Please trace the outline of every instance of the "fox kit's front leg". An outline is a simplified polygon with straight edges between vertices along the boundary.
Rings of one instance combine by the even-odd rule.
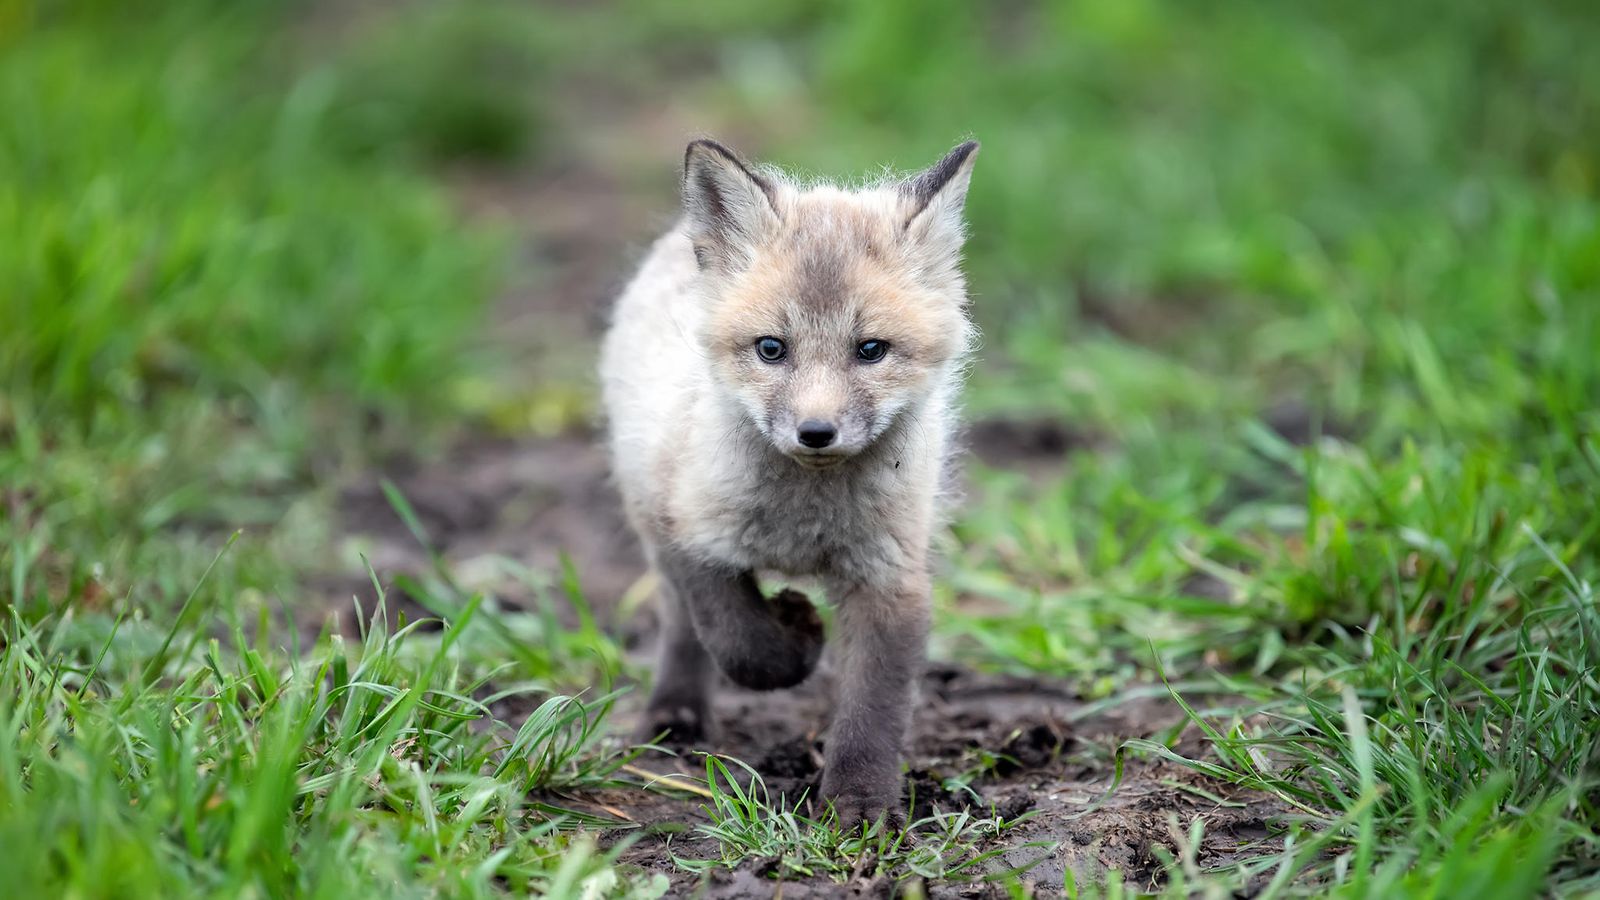
[[[816,666],[824,641],[824,626],[809,600],[799,591],[785,590],[769,599],[763,596],[752,573],[703,561],[680,550],[664,550],[658,558],[659,569],[691,620],[700,645],[735,684],[758,691],[791,687],[806,679]]]
[[[890,587],[835,586],[839,598],[835,644],[839,659],[839,689],[833,721],[827,736],[822,796],[836,808],[841,826],[849,828],[886,814],[892,819],[900,815],[901,757],[910,721],[916,679],[923,665],[929,621],[929,583],[924,575],[906,575]]]
[[[759,691],[791,687],[806,679],[816,667],[824,641],[824,626],[809,600],[799,591],[783,590],[769,600],[763,597],[752,574],[702,562],[679,551],[670,550],[660,553],[655,562],[664,582],[660,591],[662,626],[655,682],[638,734],[644,740],[665,733],[670,741],[689,744],[709,736],[712,663],[738,685]]]

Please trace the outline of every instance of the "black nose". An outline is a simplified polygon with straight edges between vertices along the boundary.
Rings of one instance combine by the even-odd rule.
[[[817,420],[807,420],[799,424],[797,431],[797,437],[801,444],[808,448],[819,449],[829,446],[835,439],[837,432],[832,424]]]

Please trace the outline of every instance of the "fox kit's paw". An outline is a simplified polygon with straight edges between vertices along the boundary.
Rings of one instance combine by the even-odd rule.
[[[752,635],[740,641],[737,653],[717,660],[725,673],[735,684],[753,690],[773,690],[793,687],[804,681],[816,669],[825,641],[824,625],[805,593],[785,588],[768,601],[775,629],[763,635]]]
[[[820,654],[825,637],[824,624],[807,595],[794,589],[784,588],[769,600],[777,619],[791,634],[795,641],[806,645],[816,652],[810,657],[813,665]]]
[[[898,783],[894,790],[882,793],[829,795],[825,787],[823,794],[824,803],[830,804],[836,815],[839,829],[847,834],[865,826],[868,830],[877,822],[882,821],[887,829],[899,829],[905,822],[898,795]]]
[[[711,738],[713,729],[708,710],[702,707],[680,704],[653,704],[644,710],[634,733],[635,740],[641,743],[653,742],[667,747],[682,748],[704,743]]]
[[[821,799],[835,810],[840,828],[846,831],[884,819],[890,828],[905,824],[901,800],[902,780],[897,759],[880,761],[876,765],[864,758],[847,756],[841,758],[831,755],[824,771],[821,786]]]

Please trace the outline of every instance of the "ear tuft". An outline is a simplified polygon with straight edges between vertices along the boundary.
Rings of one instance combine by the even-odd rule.
[[[952,250],[958,250],[964,238],[963,210],[979,145],[978,141],[966,141],[953,149],[936,164],[901,183],[900,190],[906,213],[905,230],[917,238],[947,245]]]
[[[778,220],[776,208],[776,186],[749,166],[727,147],[711,139],[697,139],[686,148],[683,182],[684,204],[697,259],[702,269],[714,266],[737,268],[747,264],[755,248]]]

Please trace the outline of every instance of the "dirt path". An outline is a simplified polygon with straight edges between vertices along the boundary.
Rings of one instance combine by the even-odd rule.
[[[1070,692],[1049,681],[980,674],[959,666],[933,663],[922,680],[921,703],[908,756],[908,789],[915,802],[913,817],[967,809],[977,816],[1024,817],[1021,824],[981,849],[1008,848],[981,872],[1028,867],[1024,880],[1042,897],[1059,893],[1069,868],[1081,884],[1113,868],[1122,871],[1128,885],[1154,889],[1162,876],[1161,850],[1180,857],[1179,840],[1196,816],[1206,821],[1205,836],[1195,856],[1202,866],[1216,866],[1236,859],[1242,847],[1266,837],[1266,818],[1277,810],[1270,802],[1209,781],[1187,769],[1166,763],[1129,761],[1123,783],[1111,796],[1112,749],[1128,736],[1152,736],[1173,726],[1181,716],[1171,703],[1155,700],[1134,701],[1095,713]],[[818,733],[828,711],[831,680],[825,671],[795,691],[761,695],[724,685],[716,706],[721,735],[710,749],[745,761],[761,772],[768,790],[792,804],[818,790],[822,744]],[[774,861],[757,859],[705,882],[684,872],[672,874],[675,891],[734,898],[779,896]],[[617,793],[572,799],[625,812],[642,824],[706,820],[700,803]],[[715,859],[717,848],[691,834],[639,841],[624,859],[646,868],[672,872],[671,855]],[[843,885],[813,877],[784,885],[780,896],[881,896],[892,882],[861,876]],[[930,886],[931,896],[1005,896],[998,887],[981,883]],[[654,770],[704,776],[700,760],[680,757],[651,760]]]
[[[918,813],[964,808],[1029,818],[998,840],[1007,851],[989,864],[996,870],[1033,863],[1027,878],[1043,896],[1059,891],[1069,868],[1082,880],[1114,867],[1133,885],[1154,888],[1162,870],[1159,847],[1172,852],[1196,815],[1207,821],[1198,863],[1219,865],[1264,836],[1270,805],[1171,765],[1132,759],[1119,790],[1098,806],[1111,784],[1114,748],[1125,738],[1155,736],[1178,721],[1182,713],[1167,699],[1143,700],[1096,712],[1063,683],[986,675],[935,662],[926,675],[908,765]],[[493,316],[493,340],[517,354],[525,378],[584,390],[605,308],[647,242],[673,218],[672,165],[685,137],[715,124],[660,98],[621,96],[564,110],[556,131],[582,136],[552,149],[536,168],[512,172],[457,172],[448,176],[469,215],[512,224],[521,237],[520,266]],[[547,438],[468,437],[443,459],[371,473],[342,492],[343,534],[360,538],[381,573],[422,572],[429,561],[391,510],[379,484],[391,478],[409,499],[437,549],[458,568],[499,556],[550,572],[569,554],[596,614],[638,659],[647,655],[654,616],[649,603],[628,618],[617,615],[620,600],[643,575],[642,560],[623,522],[594,432],[580,428]],[[793,799],[816,790],[830,684],[825,668],[796,691],[759,695],[725,686],[715,708],[722,732],[713,750],[745,760],[763,774],[771,791]],[[706,839],[681,830],[674,837],[648,836],[628,850],[626,862],[670,875],[674,896],[700,892],[716,897],[881,896],[891,887],[862,877],[842,886],[822,878],[780,886],[769,878],[771,861],[756,860],[704,882],[674,867],[670,854],[715,857]],[[974,427],[974,444],[990,463],[1036,472],[1052,470],[1077,437],[1057,423],[989,422]],[[639,826],[706,821],[699,803],[641,790],[562,798],[609,816],[619,811]],[[338,580],[337,608],[344,608],[351,590],[365,595],[364,576],[355,571]],[[982,885],[934,886],[932,896],[989,896],[993,888]],[[649,765],[703,775],[699,760],[657,758]],[[616,173],[659,169],[653,188],[629,186]],[[515,583],[496,589],[507,603],[519,602]],[[970,778],[970,791],[951,791],[948,779]],[[624,706],[614,724],[627,729],[634,709]],[[581,90],[556,95],[584,99]]]

